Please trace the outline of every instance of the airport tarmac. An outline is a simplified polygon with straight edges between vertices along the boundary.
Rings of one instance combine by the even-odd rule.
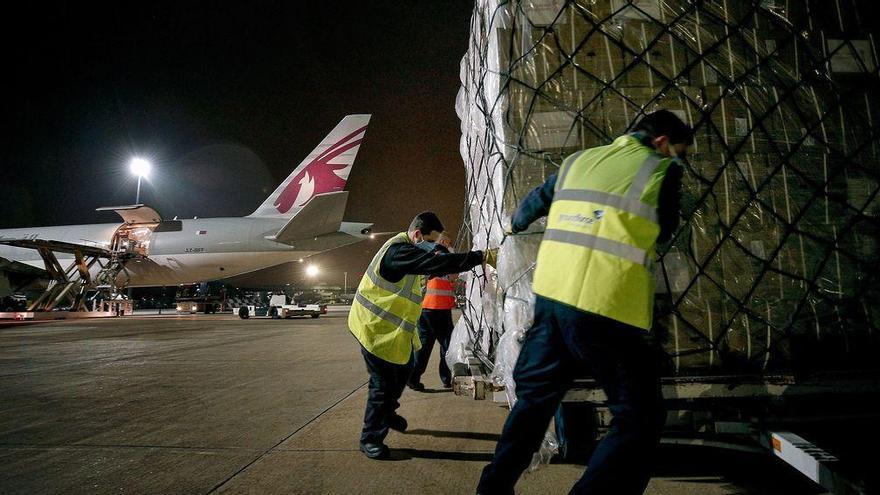
[[[392,432],[386,441],[395,453],[390,461],[371,461],[358,452],[358,436],[364,409],[367,374],[357,345],[346,328],[346,312],[337,310],[319,319],[275,320],[242,320],[228,315],[144,316],[82,321],[62,321],[0,328],[0,494],[68,493],[185,494],[238,493],[269,494],[302,493],[472,493],[482,467],[489,461],[507,412],[500,406],[458,397],[438,387],[436,351],[424,380],[430,393],[404,392],[400,411],[411,424],[407,434]],[[663,447],[648,494],[801,494],[822,492],[785,465],[759,456],[700,448]],[[566,493],[585,467],[552,463],[522,477],[518,493]]]

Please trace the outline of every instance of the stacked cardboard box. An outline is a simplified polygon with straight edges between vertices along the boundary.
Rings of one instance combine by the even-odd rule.
[[[463,85],[458,104],[463,123],[462,153],[469,172],[496,189],[498,200],[470,210],[475,246],[502,241],[503,224],[526,194],[555,172],[564,157],[577,150],[604,144],[628,130],[643,114],[665,107],[696,128],[696,138],[685,175],[682,207],[685,220],[671,246],[661,246],[656,275],[658,298],[656,328],[676,373],[799,371],[824,368],[876,366],[867,351],[880,348],[877,310],[880,144],[874,125],[880,117],[876,50],[855,12],[862,4],[841,0],[841,8],[829,10],[812,2],[644,0],[534,0],[509,2],[481,1],[475,7],[471,47],[463,62]],[[467,327],[469,335],[480,334],[485,355],[490,359],[503,332],[528,329],[530,273],[540,236],[539,229],[529,237],[503,243],[497,282],[473,293],[467,313],[497,312],[495,327]],[[470,204],[486,193],[469,186]],[[496,150],[492,153],[473,153],[474,148]],[[496,305],[486,304],[488,290]],[[518,294],[506,303],[506,294]]]

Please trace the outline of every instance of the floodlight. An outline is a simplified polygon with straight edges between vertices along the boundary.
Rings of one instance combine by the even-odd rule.
[[[137,157],[133,157],[130,162],[130,169],[133,174],[139,177],[145,177],[149,175],[151,168],[151,164],[148,160]]]

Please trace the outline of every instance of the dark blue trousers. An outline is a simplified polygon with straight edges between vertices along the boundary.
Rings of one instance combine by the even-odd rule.
[[[538,296],[536,303],[534,324],[526,334],[514,372],[517,400],[506,421],[492,461],[483,471],[478,488],[480,494],[512,494],[514,486],[540,445],[552,417],[575,377],[591,374],[604,389],[613,418],[610,429],[593,452],[584,475],[572,488],[571,494],[642,494],[650,478],[652,462],[665,418],[659,379],[659,355],[645,340],[646,331],[596,315],[580,311]]]
[[[453,331],[452,310],[436,310],[424,309],[421,314],[418,324],[418,329],[422,348],[414,353],[414,367],[410,379],[410,383],[418,383],[426,370],[435,342],[440,342],[440,354],[439,373],[441,380],[445,385],[451,383],[452,377],[445,358]]]
[[[399,365],[383,360],[361,347],[361,351],[365,361],[370,377],[368,387],[368,394],[361,438],[361,443],[382,443],[389,430],[389,421],[399,406],[399,401],[410,375],[412,368],[412,358],[406,365]]]

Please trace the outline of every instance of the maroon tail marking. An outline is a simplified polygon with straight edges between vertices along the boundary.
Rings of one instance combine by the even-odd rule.
[[[347,144],[342,144],[367,129],[364,126],[339,140],[302,169],[288,184],[279,196],[274,205],[281,214],[286,213],[293,207],[302,187],[301,180],[308,174],[315,183],[314,194],[338,191],[344,188],[346,182],[334,172],[345,168],[349,165],[339,165],[328,163],[334,158],[354,147],[359,145],[364,139],[359,139]]]

